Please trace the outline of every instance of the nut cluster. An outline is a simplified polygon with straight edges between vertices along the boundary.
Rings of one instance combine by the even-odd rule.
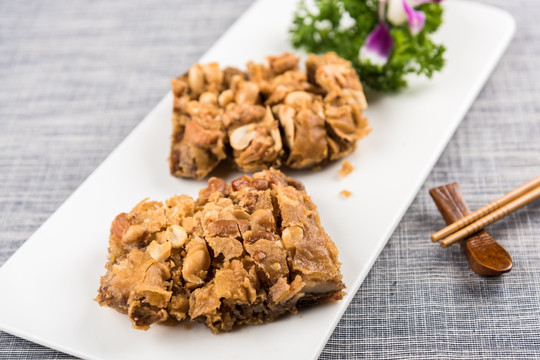
[[[234,326],[244,324],[257,324],[275,319],[284,314],[297,311],[297,306],[340,300],[344,294],[337,248],[321,226],[316,207],[306,193],[302,184],[277,170],[270,169],[234,180],[229,185],[222,179],[210,177],[207,187],[201,190],[197,200],[185,195],[175,196],[163,202],[142,200],[130,213],[121,213],[114,220],[111,226],[109,257],[96,299],[101,305],[111,307],[127,315],[136,329],[147,329],[153,323],[176,324],[183,321],[203,322],[214,332],[231,330]]]
[[[342,157],[355,149],[357,140],[370,133],[369,122],[362,114],[367,105],[360,81],[350,63],[333,53],[317,56],[312,54],[307,58],[305,71],[298,69],[298,57],[288,52],[278,56],[268,56],[266,64],[247,63],[247,71],[229,67],[222,70],[217,63],[196,64],[185,74],[171,81],[174,98],[172,125],[173,130],[170,159],[170,170],[172,175],[200,179],[205,177],[222,161],[228,158],[233,160],[238,169],[248,172],[285,165],[291,168],[311,168]]]

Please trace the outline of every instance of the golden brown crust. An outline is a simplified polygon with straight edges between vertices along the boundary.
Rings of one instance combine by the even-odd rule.
[[[254,171],[284,165],[294,168],[311,168],[342,157],[354,150],[357,141],[370,132],[369,122],[362,114],[367,105],[360,81],[350,63],[331,52],[321,56],[309,55],[306,64],[306,72],[298,68],[298,57],[288,52],[280,55],[267,57],[267,64],[247,63],[247,73],[230,67],[222,71],[216,63],[202,65],[197,63],[185,74],[170,81],[174,97],[172,125],[173,129],[170,158],[170,171],[173,176],[199,178],[205,177],[222,161],[229,157],[241,171]]]
[[[109,259],[96,299],[101,305],[108,306],[128,315],[136,329],[146,329],[153,323],[168,323],[172,321],[202,321],[215,332],[231,330],[234,325],[255,324],[274,319],[287,312],[296,313],[298,304],[313,303],[337,300],[342,297],[344,287],[335,245],[322,228],[316,208],[301,184],[276,170],[270,169],[255,174],[251,177],[244,176],[228,185],[221,179],[211,178],[207,188],[201,190],[196,201],[185,195],[173,197],[163,203],[144,200],[129,213],[122,213],[115,218],[111,227]]]

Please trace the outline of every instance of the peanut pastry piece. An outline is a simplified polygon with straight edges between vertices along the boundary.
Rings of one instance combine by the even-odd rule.
[[[327,53],[321,56],[309,55],[305,71],[298,68],[299,58],[290,52],[277,56],[268,56],[266,64],[248,63],[246,72],[233,68],[220,69],[218,63],[196,64],[185,74],[170,81],[174,98],[173,107],[171,152],[169,157],[171,174],[179,177],[204,178],[225,159],[231,159],[237,168],[243,171],[255,171],[285,165],[291,168],[311,168],[342,157],[355,149],[356,141],[367,135],[371,130],[367,119],[362,115],[367,105],[359,78],[349,62],[332,53]]]
[[[351,173],[354,169],[354,168],[350,162],[346,160],[344,161],[343,161],[341,169],[338,172],[340,176],[344,178],[345,177]]]
[[[228,184],[220,178],[209,178],[208,187],[201,190],[197,201],[185,195],[175,196],[163,202],[143,200],[131,212],[118,214],[111,226],[109,258],[96,300],[101,306],[107,306],[127,315],[136,329],[147,329],[152,323],[171,324],[182,322],[204,322],[214,333],[231,330],[236,325],[261,323],[272,320],[286,313],[296,313],[298,308],[313,304],[340,300],[344,294],[337,248],[321,226],[317,210],[301,183],[286,176],[278,170],[270,169],[237,179]]]

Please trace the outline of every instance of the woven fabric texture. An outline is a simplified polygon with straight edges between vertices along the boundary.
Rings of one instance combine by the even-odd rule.
[[[490,227],[488,232],[512,254],[514,265],[512,272],[496,278],[483,278],[472,273],[458,246],[444,250],[428,241],[429,235],[442,226],[443,222],[428,194],[428,188],[459,180],[469,206],[474,210],[540,173],[540,2],[533,0],[506,1],[493,0],[484,2],[506,9],[516,18],[518,26],[514,40],[454,136],[361,287],[321,354],[321,359],[395,359],[540,358],[540,201]],[[169,77],[187,70],[253,1],[247,0],[116,1],[4,1],[0,5],[0,263],[4,263],[107,156],[168,90]],[[69,359],[73,357],[0,332],[0,359]]]

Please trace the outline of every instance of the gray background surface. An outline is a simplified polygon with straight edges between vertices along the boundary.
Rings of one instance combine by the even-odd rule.
[[[483,278],[473,274],[457,246],[444,250],[428,241],[429,235],[444,224],[427,192],[428,188],[459,180],[470,208],[475,209],[540,173],[540,2],[533,0],[507,1],[484,1],[506,9],[514,15],[518,26],[516,35],[505,55],[459,128],[361,287],[322,353],[321,359],[362,358],[540,358],[540,201],[488,228],[490,233],[514,256],[513,272],[497,278]],[[184,71],[201,56],[250,4],[252,0],[144,1],[18,1],[0,0],[0,265],[6,261],[127,135],[169,89],[169,78]],[[66,359],[72,357],[0,332],[0,359]]]

